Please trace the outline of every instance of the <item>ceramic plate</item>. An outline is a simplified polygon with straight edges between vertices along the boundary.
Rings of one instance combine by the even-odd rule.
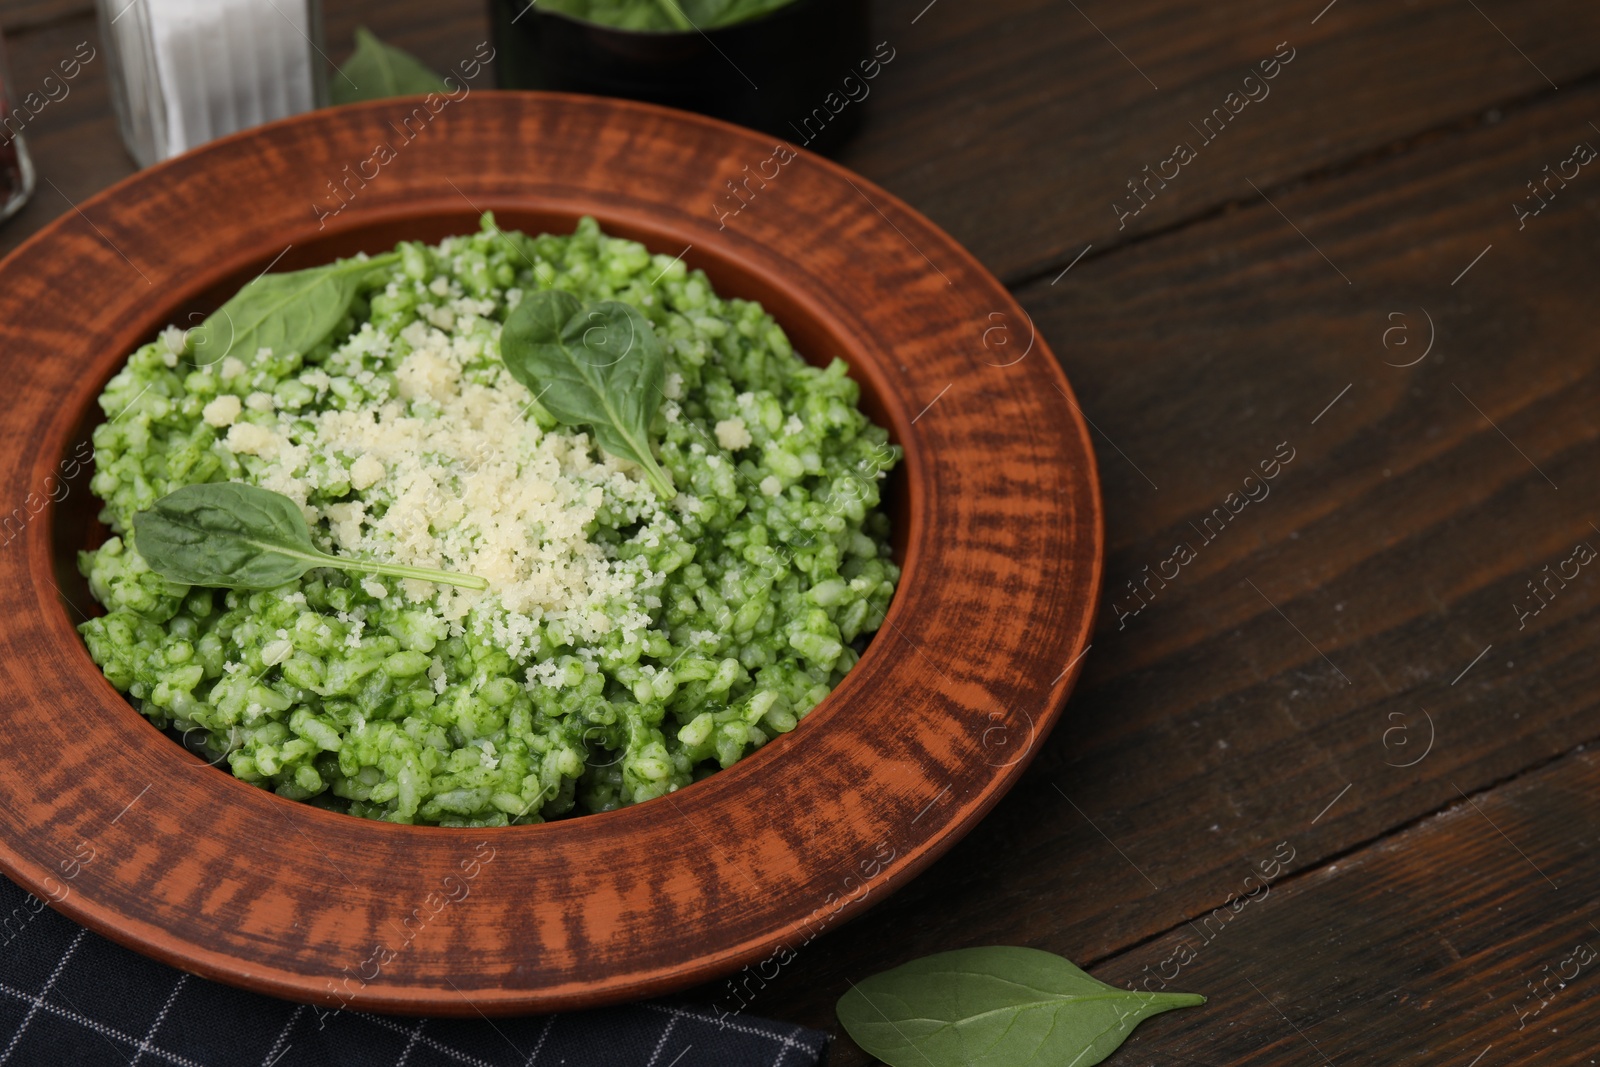
[[[123,944],[197,974],[283,997],[379,1011],[468,1015],[569,1009],[655,995],[796,950],[904,884],[973,827],[1018,777],[1059,714],[1087,643],[1101,575],[1102,519],[1091,445],[1062,370],[1008,292],[951,238],[887,192],[837,166],[750,131],[675,112],[601,98],[483,92],[430,112],[416,99],[321,111],[236,136],[133,176],[52,223],[0,264],[0,353],[8,397],[0,410],[0,540],[0,868],[73,919]],[[73,627],[93,608],[74,555],[104,536],[88,486],[95,396],[136,345],[215,306],[271,263],[279,271],[476,229],[480,211],[492,209],[503,227],[567,233],[580,215],[706,272],[721,293],[760,300],[813,363],[843,357],[862,386],[864,407],[907,451],[886,493],[904,573],[886,622],[846,680],[793,731],[731,768],[669,796],[615,812],[534,826],[468,830],[388,825],[315,809],[249,786],[197,760],[138,714],[96,670]]]

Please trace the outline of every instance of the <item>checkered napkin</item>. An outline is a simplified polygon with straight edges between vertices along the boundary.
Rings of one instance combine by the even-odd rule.
[[[116,945],[72,923],[0,877],[0,1067],[141,1067],[170,1064],[186,1067],[574,1067],[814,1067],[822,1061],[828,1036],[823,1033],[743,1015],[720,1022],[706,1010],[655,1002],[569,1015],[494,1019],[416,1019],[317,1009],[242,991],[182,973]]]

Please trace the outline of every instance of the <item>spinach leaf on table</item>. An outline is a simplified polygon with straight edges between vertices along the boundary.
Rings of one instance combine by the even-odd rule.
[[[358,27],[355,33],[356,49],[329,84],[331,103],[338,105],[405,95],[449,92],[448,87],[440,76],[406,51],[383,42],[364,27]]]
[[[1202,1004],[1206,998],[1194,994],[1137,992],[1103,984],[1058,955],[1024,947],[994,946],[944,952],[917,960],[861,981],[841,998],[835,1010],[844,1028],[863,1050],[894,1067],[1092,1067],[1116,1050],[1135,1026],[1148,1017],[1171,1009]]]
[[[207,366],[230,355],[249,360],[263,346],[277,353],[305,352],[327,338],[349,312],[367,275],[374,269],[399,260],[399,253],[389,253],[363,260],[342,260],[333,264],[289,272],[263,274],[252,280],[188,335],[188,348],[197,366]]]
[[[331,556],[314,548],[306,520],[298,505],[283,495],[244,483],[206,483],[181,487],[156,501],[151,508],[136,515],[131,523],[134,547],[155,572],[173,581],[200,586],[245,589],[270,589],[298,579],[308,570],[319,567],[424,580],[481,590],[489,586],[483,578],[434,569]]]
[[[573,295],[557,290],[546,290],[526,295],[506,319],[500,338],[502,360],[512,375],[533,392],[540,405],[563,425],[591,427],[596,441],[609,453],[638,462],[659,495],[670,500],[676,492],[651,452],[648,428],[663,398],[665,355],[650,323],[638,310],[622,302],[606,301],[584,307]]]

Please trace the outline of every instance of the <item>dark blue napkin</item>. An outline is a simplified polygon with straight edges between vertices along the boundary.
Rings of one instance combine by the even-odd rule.
[[[510,1067],[813,1067],[822,1061],[827,1034],[744,1015],[720,1021],[709,1011],[675,1003],[651,1002],[574,1014],[497,1019],[418,1019],[319,1009],[253,994],[189,975],[131,952],[76,925],[0,877],[0,1067],[156,1067]]]

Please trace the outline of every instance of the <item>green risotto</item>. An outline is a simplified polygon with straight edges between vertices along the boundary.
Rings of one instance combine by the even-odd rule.
[[[79,563],[105,613],[79,627],[95,662],[148,718],[239,778],[285,796],[371,819],[445,825],[500,825],[610,809],[667,794],[732,763],[794,726],[853,667],[866,638],[881,624],[897,579],[879,487],[901,453],[858,409],[858,388],[839,359],[822,369],[805,363],[759,304],[717,297],[701,273],[582,221],[570,237],[500,231],[486,215],[481,232],[429,246],[408,242],[374,264],[332,336],[302,352],[262,347],[203,364],[177,328],[136,351],[99,397],[107,419],[95,430],[95,490],[113,536]],[[665,376],[648,430],[659,472],[606,451],[584,427],[560,423],[501,361],[500,328],[524,297],[555,288],[586,304],[616,300],[642,313],[664,353]],[[318,567],[271,590],[185,586],[151,570],[129,535],[136,516],[182,485],[240,482],[283,495],[303,512],[317,550],[341,557],[449,570],[486,579],[488,591]]]

